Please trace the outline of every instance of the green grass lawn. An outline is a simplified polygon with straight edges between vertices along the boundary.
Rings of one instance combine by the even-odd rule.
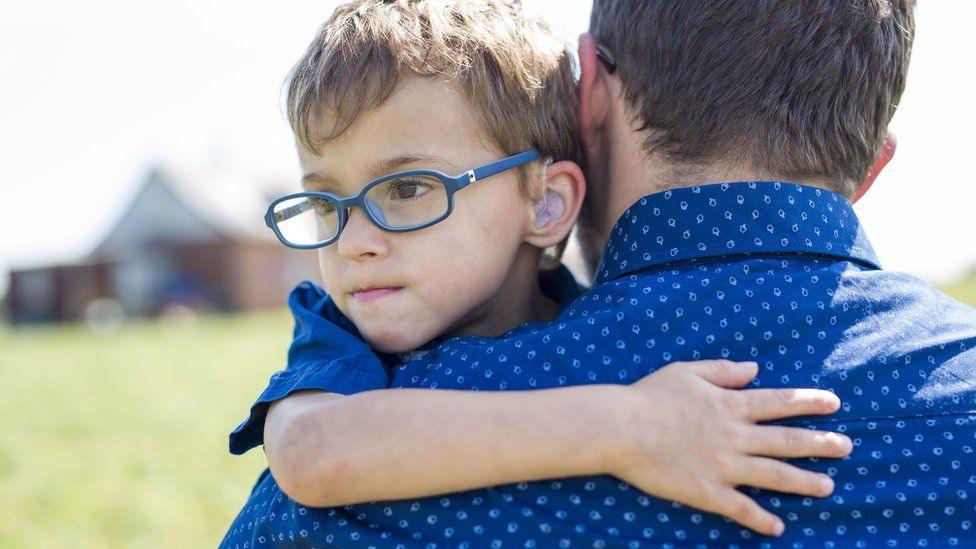
[[[243,503],[265,462],[260,448],[240,458],[227,452],[227,434],[236,426],[273,371],[282,368],[292,325],[286,311],[229,317],[206,317],[196,323],[166,321],[131,324],[113,336],[96,336],[79,326],[10,331],[0,326],[0,547],[214,547]]]
[[[947,285],[941,288],[943,291],[959,300],[974,306],[976,306],[976,269],[969,276],[962,278],[955,282]]]

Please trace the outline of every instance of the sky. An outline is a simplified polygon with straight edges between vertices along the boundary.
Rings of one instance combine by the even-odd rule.
[[[292,139],[281,109],[282,84],[288,72],[337,1],[290,0],[286,3],[249,0],[89,1],[48,0],[6,4],[0,11],[0,291],[6,286],[6,269],[35,266],[83,257],[99,242],[132,197],[147,169],[155,162],[202,163],[218,158],[257,173],[299,177]],[[900,143],[896,157],[856,209],[885,267],[910,272],[937,283],[953,280],[976,263],[976,185],[966,166],[974,152],[971,136],[976,120],[972,98],[974,79],[970,65],[976,51],[970,27],[976,16],[975,2],[922,2],[917,11],[917,35],[907,90],[892,125]],[[569,42],[587,27],[589,1],[523,0],[526,9],[543,15]]]

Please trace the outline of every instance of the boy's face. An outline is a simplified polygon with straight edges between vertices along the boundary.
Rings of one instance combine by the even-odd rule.
[[[492,325],[509,305],[503,301],[520,282],[512,278],[536,277],[536,253],[523,241],[532,221],[532,204],[521,192],[515,169],[472,184],[456,194],[454,212],[444,221],[422,230],[404,233],[388,233],[375,226],[358,207],[352,209],[339,241],[318,250],[323,285],[341,311],[356,324],[366,341],[382,352],[399,352],[413,349],[440,335],[492,334]],[[389,173],[414,169],[436,169],[452,176],[507,156],[484,136],[473,108],[452,84],[419,78],[406,78],[383,105],[361,114],[346,131],[313,154],[299,147],[305,190],[330,192],[343,197],[358,193],[366,183]]]

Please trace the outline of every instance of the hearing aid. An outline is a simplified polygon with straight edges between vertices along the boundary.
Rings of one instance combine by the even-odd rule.
[[[539,229],[543,228],[551,221],[557,220],[562,216],[564,209],[564,204],[562,198],[557,194],[546,189],[541,199],[534,204],[535,221],[534,228]],[[553,161],[551,157],[545,160],[542,169],[542,177],[543,185],[548,180],[547,173],[548,167]]]

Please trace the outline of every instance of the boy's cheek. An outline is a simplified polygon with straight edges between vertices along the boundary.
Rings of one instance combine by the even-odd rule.
[[[320,278],[319,283],[323,289],[329,295],[336,301],[338,302],[337,296],[333,294],[332,288],[335,282],[335,278],[333,271],[330,267],[327,259],[320,253],[318,262]]]

